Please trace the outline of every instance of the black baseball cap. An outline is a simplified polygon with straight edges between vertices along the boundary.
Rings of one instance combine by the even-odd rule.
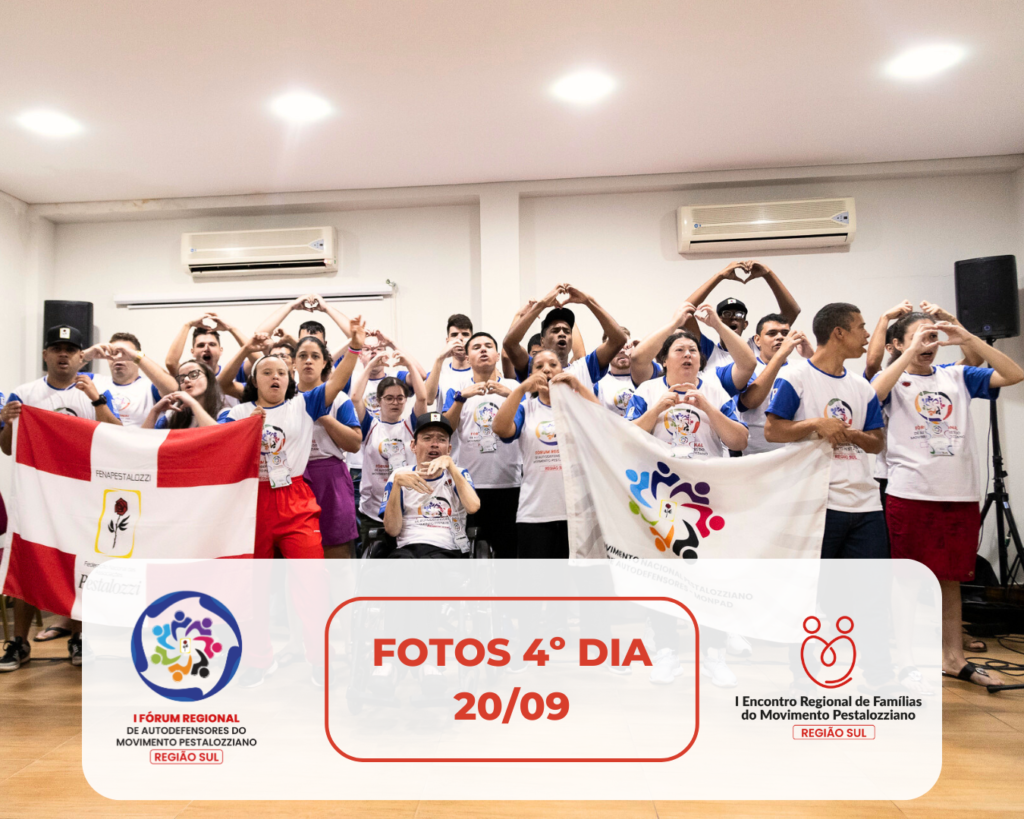
[[[431,427],[439,427],[446,431],[451,438],[453,431],[451,423],[442,413],[434,411],[422,414],[417,417],[414,438],[422,431]]]
[[[70,344],[80,349],[83,349],[82,336],[81,332],[76,328],[66,325],[58,325],[49,328],[46,333],[45,340],[44,349],[57,344],[64,343]]]
[[[575,316],[572,310],[564,307],[557,307],[550,310],[542,321],[541,328],[542,335],[546,331],[549,326],[556,321],[563,321],[569,324],[570,330],[574,328],[575,322]]]
[[[720,302],[716,308],[716,313],[720,315],[724,310],[729,309],[735,311],[743,311],[746,315],[748,312],[746,305],[741,301],[735,298],[730,297]]]

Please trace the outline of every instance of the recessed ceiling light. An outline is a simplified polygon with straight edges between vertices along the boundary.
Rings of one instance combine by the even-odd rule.
[[[913,48],[899,55],[888,63],[885,70],[891,76],[901,79],[923,79],[939,73],[960,62],[966,56],[966,50],[960,46],[937,44]]]
[[[303,91],[294,91],[275,98],[271,103],[271,110],[277,115],[293,123],[302,124],[318,121],[327,117],[333,113],[333,107],[326,100],[311,93]]]
[[[73,135],[83,130],[82,125],[71,117],[55,111],[43,109],[36,109],[22,114],[16,118],[16,122],[27,130],[40,135],[50,137],[65,137]]]
[[[551,88],[551,93],[558,98],[571,103],[582,105],[592,104],[608,96],[615,88],[617,84],[613,78],[602,72],[594,70],[580,70],[564,77],[557,81]]]

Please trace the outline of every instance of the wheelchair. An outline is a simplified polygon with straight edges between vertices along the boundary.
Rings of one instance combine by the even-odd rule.
[[[387,534],[382,526],[379,527],[373,527],[368,530],[369,545],[364,544],[361,559],[385,559],[398,546],[395,538]],[[479,537],[479,527],[467,527],[466,532],[470,545],[470,550],[465,556],[472,559],[491,559],[495,557],[492,547],[484,540]]]

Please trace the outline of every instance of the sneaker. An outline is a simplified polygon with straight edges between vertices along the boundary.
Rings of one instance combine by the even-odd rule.
[[[4,649],[2,657],[0,657],[0,672],[8,672],[16,670],[24,663],[28,662],[31,658],[30,655],[31,649],[29,643],[22,637],[15,637],[14,639],[4,643]]]
[[[312,668],[311,681],[314,686],[318,688],[324,688],[324,676],[325,668],[321,665],[314,665]]]
[[[728,633],[726,640],[726,650],[729,655],[741,657],[748,657],[752,655],[752,648],[749,642],[739,634],[732,633]]]
[[[608,671],[613,674],[623,676],[631,675],[633,673],[632,666],[615,666],[611,665],[610,660],[605,660],[600,667],[604,670]]]
[[[710,677],[713,685],[722,688],[731,688],[737,686],[737,679],[725,661],[726,654],[725,650],[712,648],[709,647],[701,663],[700,671],[702,675]]]
[[[278,669],[276,661],[267,669],[249,668],[238,675],[238,683],[239,687],[248,689],[257,687],[263,684],[266,679]]]
[[[663,685],[671,684],[682,672],[682,664],[672,649],[664,648],[656,653],[650,675],[650,682],[654,684]]]
[[[75,633],[68,641],[68,645],[69,657],[71,665],[75,667],[81,667],[82,663],[82,640],[81,633]]]

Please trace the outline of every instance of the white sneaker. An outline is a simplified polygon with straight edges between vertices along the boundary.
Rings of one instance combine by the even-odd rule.
[[[608,671],[613,674],[623,676],[632,675],[632,666],[612,666],[610,659],[606,659],[600,666],[602,669]]]
[[[709,647],[701,663],[701,674],[710,677],[713,685],[722,688],[731,688],[737,686],[737,679],[726,663],[725,659],[726,651]]]
[[[748,657],[752,655],[752,648],[749,642],[739,634],[732,633],[728,633],[726,640],[726,650],[729,655],[744,657]]]
[[[682,665],[672,648],[662,648],[655,656],[653,665],[650,674],[650,682],[654,684],[663,685],[671,684],[678,675],[682,673]]]

